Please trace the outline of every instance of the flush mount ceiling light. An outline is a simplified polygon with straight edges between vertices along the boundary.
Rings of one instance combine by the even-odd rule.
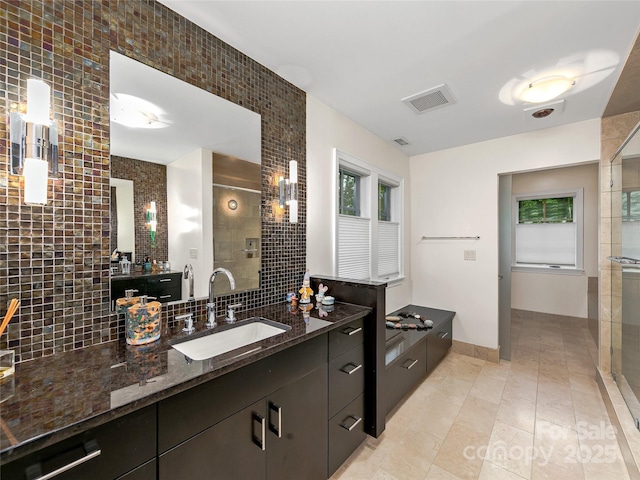
[[[568,91],[571,87],[575,85],[575,80],[566,77],[561,75],[555,75],[542,78],[529,83],[519,95],[519,97],[522,101],[530,103],[542,103],[553,99]]]
[[[111,96],[111,107],[110,117],[111,121],[131,128],[144,128],[151,129],[164,128],[169,126],[169,122],[159,119],[163,113],[161,109],[152,103],[138,97],[126,94],[116,93]]]

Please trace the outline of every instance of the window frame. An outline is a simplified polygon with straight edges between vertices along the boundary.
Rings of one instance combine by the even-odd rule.
[[[338,173],[338,212],[342,215],[349,215],[357,217],[361,217],[361,185],[362,175],[341,167]],[[354,177],[354,210],[353,214],[349,213],[345,213],[343,194],[343,175]]]
[[[370,261],[369,278],[361,279],[368,281],[386,281],[389,285],[400,283],[404,278],[404,179],[334,148],[334,178],[339,178],[335,186],[339,188],[340,170],[344,170],[350,173],[360,176],[360,217],[369,220],[369,241]],[[378,182],[389,186],[390,216],[388,223],[394,223],[398,225],[398,275],[382,276],[378,274],[379,257],[378,244],[378,222],[384,222],[384,220],[378,220]],[[333,264],[334,275],[338,277],[339,269],[339,228],[340,204],[339,191],[336,191],[335,196],[337,203],[337,207],[334,212],[335,218],[334,224],[335,228]]]
[[[584,188],[577,188],[529,193],[517,193],[512,195],[512,247],[511,270],[515,272],[543,273],[573,275],[581,275],[584,271],[584,221],[583,217],[584,209]],[[564,197],[573,197],[573,222],[567,222],[576,224],[575,233],[575,265],[558,265],[551,263],[540,264],[522,263],[517,262],[516,254],[517,248],[516,232],[519,224],[519,202],[522,200],[533,200],[555,198],[561,198]],[[561,223],[550,222],[544,224],[551,225],[563,225],[565,222]]]

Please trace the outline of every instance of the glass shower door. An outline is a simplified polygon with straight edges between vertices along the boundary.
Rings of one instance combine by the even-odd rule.
[[[640,342],[640,134],[635,134],[640,127],[639,123],[611,161],[611,178],[615,179],[612,186],[611,199],[611,236],[612,249],[611,294],[612,301],[611,310],[611,362],[612,374],[639,429],[640,427]]]

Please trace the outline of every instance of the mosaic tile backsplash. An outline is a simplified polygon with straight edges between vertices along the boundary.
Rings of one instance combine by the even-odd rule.
[[[7,121],[0,122],[0,315],[4,315],[8,300],[18,297],[22,302],[18,313],[0,340],[0,348],[15,348],[18,362],[120,338],[123,332],[122,321],[109,311],[110,198],[109,115],[109,50],[114,50],[258,113],[262,115],[262,228],[261,289],[225,296],[219,304],[242,302],[248,309],[280,301],[285,292],[298,285],[305,267],[306,229],[305,93],[237,50],[153,0],[51,1],[0,1],[0,115],[5,118],[25,100],[27,78],[43,78],[52,88],[52,114],[59,127],[60,177],[49,181],[49,204],[43,207],[23,205],[21,179],[8,173],[9,140]],[[299,224],[286,224],[283,212],[278,211],[276,179],[286,173],[289,159],[299,160]],[[166,311],[167,316],[182,307],[171,307]]]

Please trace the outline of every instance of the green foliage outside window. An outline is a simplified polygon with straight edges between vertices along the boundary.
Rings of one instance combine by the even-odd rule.
[[[339,172],[339,197],[338,201],[339,207],[339,213],[345,215],[360,216],[360,203],[359,199],[360,177],[347,171],[340,169]]]
[[[519,200],[518,211],[519,223],[527,223],[531,224],[540,223],[568,223],[573,222],[573,197],[562,197],[558,198],[535,199],[525,200]]]
[[[391,221],[391,187],[382,183],[378,183],[378,220],[385,221]]]
[[[622,221],[636,221],[640,220],[640,189],[635,191],[622,191]]]

